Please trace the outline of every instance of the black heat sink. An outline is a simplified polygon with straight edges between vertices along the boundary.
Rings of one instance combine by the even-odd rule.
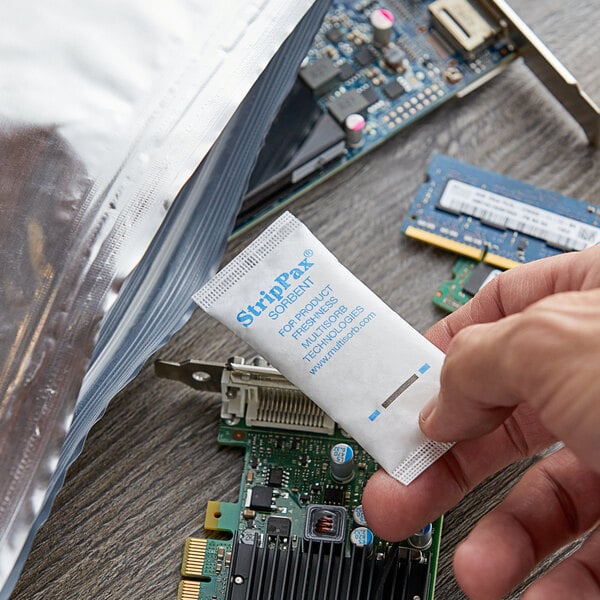
[[[353,546],[350,556],[345,556],[344,545],[327,542],[300,542],[296,548],[278,538],[271,538],[261,546],[258,534],[250,545],[234,539],[231,573],[226,600],[412,600],[416,598],[426,600],[429,584],[429,557],[392,545],[383,559]]]

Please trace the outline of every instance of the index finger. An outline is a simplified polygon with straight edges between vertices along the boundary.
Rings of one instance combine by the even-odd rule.
[[[584,348],[584,342],[593,346],[586,355],[594,357],[596,336],[591,332],[598,315],[572,318],[588,306],[595,306],[597,290],[591,289],[600,287],[600,246],[583,252],[567,254],[529,264],[503,274],[483,289],[471,302],[430,330],[428,334],[447,354],[442,370],[440,393],[421,411],[420,426],[425,436],[440,441],[455,441],[479,436],[493,430],[502,423],[520,402],[529,401],[540,410],[540,402],[545,401],[546,413],[561,409],[562,396],[554,399],[554,408],[544,390],[559,384],[568,370],[563,359]],[[542,419],[546,426],[562,440],[571,427],[566,415],[562,413],[562,420]],[[585,411],[593,401],[591,391],[586,402],[578,402],[578,412]],[[593,435],[593,428],[590,422],[585,439]]]
[[[565,254],[528,263],[506,272],[489,283],[469,302],[458,310],[434,325],[424,335],[444,352],[453,338],[460,330],[470,325],[493,322],[506,316],[520,312],[528,306],[549,295],[568,291],[592,289],[600,286],[600,246],[595,246],[587,250]]]

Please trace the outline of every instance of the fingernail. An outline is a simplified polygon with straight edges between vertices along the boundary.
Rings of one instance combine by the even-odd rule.
[[[428,419],[429,419],[431,415],[435,409],[437,405],[437,398],[433,398],[435,399],[430,400],[421,411],[419,417],[420,422],[423,423]]]

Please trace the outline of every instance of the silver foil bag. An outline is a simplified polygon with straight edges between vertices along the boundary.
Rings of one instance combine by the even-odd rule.
[[[191,293],[216,270],[260,145],[322,18],[327,2],[268,0],[249,2],[147,2],[143,0],[41,3],[5,1],[0,29],[0,312],[0,598],[8,598],[37,528],[44,521],[69,465],[78,454],[89,429],[102,414],[109,399],[135,375],[145,360],[183,324],[191,312]]]

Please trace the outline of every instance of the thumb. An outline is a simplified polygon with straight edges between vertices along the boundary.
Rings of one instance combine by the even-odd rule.
[[[494,323],[473,325],[461,330],[452,340],[448,348],[441,374],[441,385],[439,394],[424,407],[420,415],[420,426],[425,436],[438,441],[455,441],[479,437],[497,428],[508,417],[520,400],[512,388],[511,378],[505,374],[511,367],[504,364],[502,351],[513,327],[514,317],[508,317]]]

